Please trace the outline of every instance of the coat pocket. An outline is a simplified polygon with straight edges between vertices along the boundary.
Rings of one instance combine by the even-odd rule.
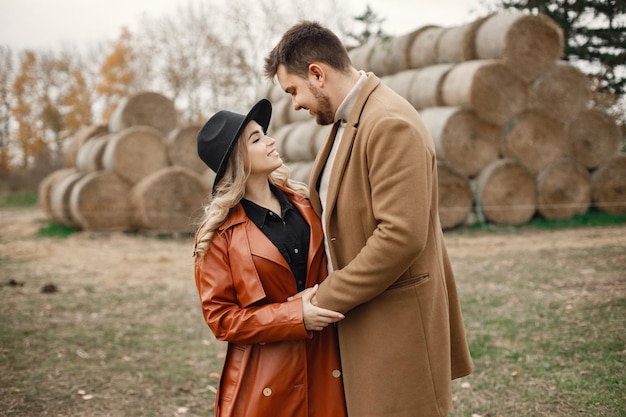
[[[389,291],[421,284],[426,281],[430,279],[430,275],[428,273],[424,273],[419,275],[410,277],[405,279],[401,278],[388,287],[386,291]]]

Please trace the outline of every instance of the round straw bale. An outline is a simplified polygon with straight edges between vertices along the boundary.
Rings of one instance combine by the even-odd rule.
[[[311,142],[311,154],[315,157],[321,148],[323,144],[327,138],[332,128],[330,124],[325,126],[317,126],[316,134]]]
[[[591,99],[591,85],[587,76],[575,67],[563,61],[558,61],[536,79],[532,84],[529,90],[529,107],[540,111],[552,118],[563,122],[567,122],[574,119],[579,112],[586,109]]]
[[[377,76],[381,76],[390,75],[386,65],[387,57],[391,52],[392,54],[391,47],[392,47],[391,40],[393,38],[381,38],[383,39],[378,39],[376,43],[372,46],[372,50],[369,56],[369,65],[370,71],[374,72]]]
[[[516,158],[530,170],[533,174],[537,174],[552,162],[566,155],[566,147],[564,129],[562,124],[534,110],[527,110],[515,116],[508,127],[503,131],[502,148],[501,152],[504,157]]]
[[[373,49],[377,42],[374,40],[370,40],[370,41],[362,45],[352,49],[348,51],[348,54],[354,67],[360,70],[366,71],[371,71],[370,62],[370,56],[372,53]]]
[[[198,156],[197,145],[197,135],[201,127],[197,125],[191,125],[189,126],[176,128],[171,131],[165,141],[167,153],[169,160],[172,165],[177,165],[186,167],[198,173],[202,173],[206,170],[207,166]]]
[[[448,166],[452,167],[461,174],[467,177],[475,176],[486,166],[499,157],[499,128],[479,118],[473,110],[456,107],[435,107],[424,109],[420,113],[434,140],[438,159],[445,161]]]
[[[409,94],[411,90],[411,86],[415,77],[417,70],[406,70],[393,74],[382,77],[381,76],[381,80],[389,87],[404,98],[408,100]]]
[[[145,177],[132,188],[131,195],[132,217],[133,225],[142,230],[161,234],[193,232],[197,225],[197,220],[202,214],[203,203],[206,199],[207,193],[205,182],[200,175],[189,169],[178,166],[170,166],[159,170]]]
[[[201,174],[201,178],[205,187],[207,191],[207,194],[211,192],[216,175],[214,171],[213,171],[209,168],[208,168]]]
[[[285,150],[285,144],[288,140],[287,138],[290,133],[299,123],[291,123],[282,126],[273,131],[270,135],[276,141],[275,146],[278,153],[283,157]]]
[[[60,224],[72,227],[80,227],[80,223],[76,216],[71,212],[70,201],[71,194],[78,181],[82,179],[87,174],[83,172],[74,170],[73,172],[68,172],[63,175],[56,178],[55,182],[52,186],[50,192],[50,205],[52,213],[52,219]]]
[[[290,170],[290,178],[308,185],[309,181],[310,174],[312,169],[313,161],[299,161],[295,162],[291,162],[287,165]]]
[[[273,82],[268,80],[262,82],[258,85],[257,90],[256,97],[260,100],[261,98],[265,98],[274,103],[284,99],[286,95],[278,83]]]
[[[478,59],[500,59],[525,82],[530,82],[534,80],[564,54],[564,41],[562,29],[549,17],[542,14],[534,15],[518,13],[502,13],[489,16],[480,26],[476,32],[475,39],[475,50]]]
[[[84,230],[101,232],[124,231],[131,229],[129,195],[132,186],[115,173],[107,171],[96,171],[84,175],[75,185],[70,196],[70,205],[71,213]]]
[[[83,143],[83,144],[79,149],[76,155],[75,165],[79,170],[87,172],[102,170],[103,168],[102,158],[107,144],[110,139],[116,135],[114,134],[105,134],[101,136],[94,137]]]
[[[599,109],[589,109],[581,112],[567,125],[565,132],[566,150],[568,154],[581,163],[588,169],[593,169],[599,166],[603,161],[608,159],[617,154],[622,144],[621,139],[620,129],[614,117]]]
[[[477,58],[474,43],[475,36],[477,31],[480,26],[487,18],[481,18],[463,25],[445,28],[438,40],[437,47],[437,63],[456,63],[464,61],[473,60]]]
[[[445,30],[446,29],[438,26],[429,26],[418,32],[414,38],[409,51],[409,56],[410,68],[421,68],[436,64],[437,62],[437,48],[438,40]]]
[[[571,219],[574,215],[586,213],[591,202],[589,170],[571,158],[560,158],[544,168],[537,177],[537,190],[538,196],[537,206],[539,214],[546,219]]]
[[[515,159],[503,158],[493,162],[480,173],[476,179],[476,193],[474,198],[477,208],[482,214],[486,220],[499,224],[518,225],[525,224],[532,218],[536,210],[536,186],[535,179],[529,170]]]
[[[54,219],[54,216],[51,204],[51,193],[52,189],[59,180],[77,171],[72,167],[65,168],[58,169],[47,175],[38,185],[38,204],[48,219]]]
[[[123,178],[133,184],[155,171],[165,167],[169,164],[167,152],[163,136],[158,130],[147,126],[135,126],[127,128],[113,136],[107,143],[102,159],[104,169],[115,172]]]
[[[443,104],[447,106],[468,106],[474,108],[479,116],[487,121],[500,126],[507,122],[510,117],[526,107],[528,89],[525,83],[511,72],[500,60],[474,60],[457,64],[448,71],[442,85],[441,91]]]
[[[119,132],[126,128],[134,126],[150,126],[160,131],[164,136],[177,126],[177,115],[176,110],[172,101],[166,97],[158,93],[152,92],[141,92],[127,98],[121,102],[113,113],[109,122],[109,130],[112,132]]]
[[[393,37],[390,43],[388,52],[384,59],[385,67],[387,74],[394,74],[411,68],[410,55],[411,46],[416,36],[427,27],[423,27],[419,29],[400,36]]]
[[[109,133],[108,125],[104,124],[92,125],[81,128],[71,140],[65,151],[64,156],[65,165],[69,167],[75,166],[77,153],[84,143],[90,139],[96,137]]]
[[[591,175],[591,190],[592,200],[595,207],[602,211],[613,214],[622,214],[626,213],[626,153],[620,153],[604,161]]]
[[[472,210],[473,204],[473,195],[468,178],[451,167],[443,161],[438,161],[438,201],[440,222],[443,229],[451,229],[465,222]]]
[[[290,107],[292,107],[292,103],[286,96],[281,99],[273,103],[272,108],[272,116],[268,128],[268,132],[272,132],[281,127],[289,123]]]
[[[317,125],[315,120],[308,120],[310,121],[294,123],[294,127],[289,132],[284,141],[281,156],[283,156],[286,161],[294,162],[301,161],[310,161],[315,158],[315,154],[311,152],[311,143],[317,134]]]
[[[443,106],[443,101],[441,91],[443,83],[448,72],[453,68],[454,64],[438,64],[415,70],[414,71],[414,77],[411,81],[407,99],[416,109],[423,109],[428,107]]]

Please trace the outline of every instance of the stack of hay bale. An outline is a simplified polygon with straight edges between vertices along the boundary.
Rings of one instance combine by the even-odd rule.
[[[66,167],[50,174],[39,184],[39,204],[50,219],[58,223],[89,231],[133,231],[157,234],[190,233],[195,230],[203,202],[209,194],[213,178],[212,173],[196,154],[196,135],[200,126],[177,127],[177,112],[171,100],[158,93],[143,92],[132,96],[119,105],[108,124],[87,127],[74,138],[66,152]]]
[[[614,213],[626,213],[626,155],[620,153],[622,133],[614,117],[591,106],[591,81],[580,70],[560,59],[563,53],[563,34],[557,24],[545,15],[520,14],[493,14],[462,26],[450,27],[427,26],[402,36],[368,43],[349,52],[354,65],[359,69],[373,72],[419,111],[435,141],[439,167],[439,203],[442,226],[447,229],[479,219],[501,224],[519,225],[527,222],[537,214],[548,219],[566,219],[586,211],[593,205],[599,209]],[[266,96],[275,104],[271,132],[277,140],[279,150],[290,166],[296,179],[307,181],[313,160],[329,129],[316,126],[306,112],[295,112],[288,97],[276,85],[258,93]]]

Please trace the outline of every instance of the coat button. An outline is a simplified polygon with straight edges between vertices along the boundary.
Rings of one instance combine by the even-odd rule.
[[[271,388],[264,388],[263,391],[263,395],[267,397],[271,396],[272,395],[272,391]]]
[[[337,369],[336,369],[332,371],[332,376],[335,378],[339,378],[341,375],[341,371]]]

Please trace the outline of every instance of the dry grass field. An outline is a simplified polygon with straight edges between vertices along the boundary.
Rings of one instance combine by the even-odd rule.
[[[40,237],[37,232],[48,223],[37,208],[0,209],[0,416],[79,416],[83,417],[180,416],[210,416],[225,346],[215,340],[202,319],[193,278],[191,236],[171,238],[147,237],[120,233],[100,234],[81,232],[65,237]],[[468,335],[476,367],[475,373],[454,383],[454,417],[568,416],[626,416],[626,225],[558,230],[505,229],[489,231],[464,230],[448,232],[446,238],[457,277]]]

